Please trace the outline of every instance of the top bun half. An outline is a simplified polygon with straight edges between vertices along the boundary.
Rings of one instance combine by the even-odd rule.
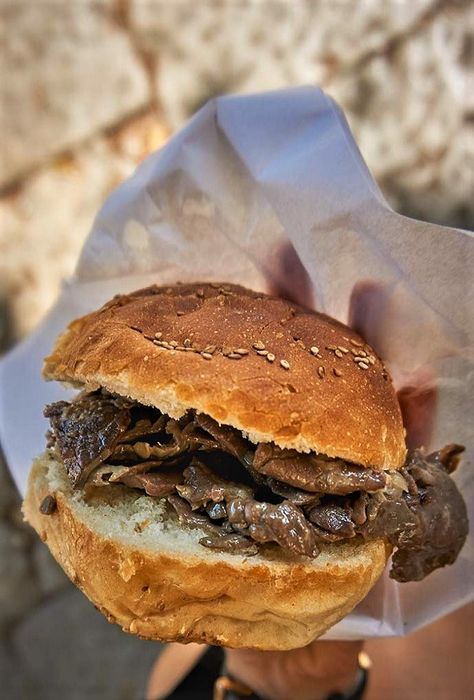
[[[312,451],[381,469],[397,469],[404,463],[406,450],[400,408],[389,376],[375,353],[353,330],[326,316],[282,299],[254,292],[237,285],[201,283],[147,288],[130,294],[117,296],[100,309],[74,321],[60,337],[44,365],[44,377],[88,388],[100,387],[157,408],[177,419],[191,408],[242,431],[254,442],[270,442],[302,452]]]

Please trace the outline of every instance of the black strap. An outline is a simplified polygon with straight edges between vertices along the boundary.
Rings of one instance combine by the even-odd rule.
[[[359,667],[359,675],[355,687],[348,693],[344,693],[336,692],[327,697],[327,700],[362,700],[365,691],[367,686],[368,678],[368,672],[365,668]],[[242,700],[246,697],[246,700],[261,700],[261,698],[254,693],[248,694],[240,694],[232,690],[230,690],[223,696],[224,700]]]
[[[355,687],[349,694],[339,693],[334,693],[329,696],[326,700],[362,700],[367,686],[368,680],[368,670],[359,666],[359,676]]]

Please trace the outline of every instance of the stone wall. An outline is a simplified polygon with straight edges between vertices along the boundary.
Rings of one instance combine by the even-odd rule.
[[[0,353],[31,330],[55,300],[61,280],[71,274],[78,253],[95,214],[107,194],[210,97],[227,92],[256,91],[306,83],[319,83],[342,104],[368,165],[393,206],[401,212],[432,221],[472,228],[474,223],[474,67],[473,4],[467,0],[320,0],[296,2],[233,0],[199,2],[174,0],[0,0],[2,31],[0,35],[0,134]],[[19,500],[4,466],[0,463],[0,677],[9,679],[9,698],[140,698],[145,671],[158,647],[121,634],[102,619],[71,586],[34,534],[20,522]]]

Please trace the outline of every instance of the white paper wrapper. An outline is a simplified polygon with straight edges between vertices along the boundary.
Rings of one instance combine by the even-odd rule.
[[[22,493],[32,457],[44,450],[46,422],[42,417],[43,405],[68,393],[60,386],[40,379],[41,359],[50,351],[55,337],[72,318],[93,309],[118,292],[125,292],[150,283],[203,280],[238,282],[262,291],[276,290],[346,322],[350,317],[387,362],[398,386],[421,380],[431,397],[436,393],[436,407],[428,448],[455,441],[467,445],[467,453],[456,476],[474,520],[474,479],[471,471],[474,451],[474,347],[473,291],[474,247],[470,233],[411,220],[390,210],[362,160],[344,117],[333,101],[316,88],[302,88],[251,96],[223,97],[209,103],[160,151],[149,156],[132,177],[111,195],[99,213],[83,250],[74,277],[66,283],[57,304],[34,334],[5,357],[0,366],[0,437],[8,463]],[[346,639],[407,633],[474,599],[474,548],[471,536],[455,565],[436,572],[420,583],[397,584],[385,576],[357,609],[329,632],[328,637]]]

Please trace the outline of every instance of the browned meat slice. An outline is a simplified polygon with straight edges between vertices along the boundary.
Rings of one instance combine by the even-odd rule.
[[[308,513],[308,519],[313,523],[323,530],[339,536],[341,539],[350,538],[355,536],[355,525],[353,521],[352,509],[349,503],[326,502],[326,503],[317,505],[310,509]]]
[[[305,506],[317,503],[320,498],[320,494],[299,489],[272,478],[268,477],[264,482],[274,493],[299,506]]]
[[[77,487],[84,483],[92,471],[111,454],[120,437],[128,428],[130,421],[130,403],[123,399],[119,399],[104,393],[81,395],[71,403],[63,401],[51,404],[45,408],[44,415],[49,418],[56,446],[73,486]]]
[[[232,499],[237,498],[251,498],[253,495],[253,490],[247,486],[222,479],[207,467],[199,462],[194,458],[191,463],[191,465],[184,470],[184,485],[177,487],[179,494],[189,502],[193,510],[211,503],[216,503],[227,502]]]
[[[183,476],[181,472],[173,472],[167,473],[159,471],[150,473],[125,475],[121,476],[119,482],[125,485],[133,488],[144,489],[147,495],[161,498],[175,493],[177,485],[182,482]]]
[[[426,462],[434,462],[442,465],[448,473],[452,473],[457,467],[461,458],[461,454],[465,451],[465,446],[453,443],[447,445],[441,449],[430,454],[426,458]]]
[[[352,517],[354,524],[358,526],[362,525],[366,522],[367,518],[367,507],[370,496],[367,492],[362,492],[358,494],[355,500],[352,504]]]
[[[200,538],[200,544],[213,550],[249,556],[255,556],[258,552],[257,545],[245,536],[233,533],[235,534],[224,534],[217,536]]]
[[[465,541],[468,530],[468,523],[466,507],[459,490],[441,463],[424,461],[419,454],[415,453],[405,468],[415,480],[418,491],[418,495],[404,494],[399,498],[386,498],[378,505],[377,514],[366,527],[364,534],[371,537],[386,537],[397,549],[393,557],[391,577],[401,582],[420,580],[436,569],[454,563]]]
[[[365,468],[334,459],[327,459],[319,455],[298,453],[294,450],[282,449],[270,443],[260,443],[256,450],[253,462],[253,469],[265,475],[307,491],[340,495],[344,495],[361,490],[371,492],[383,489],[386,483],[386,478],[383,472],[378,472],[369,468]]]
[[[180,523],[189,527],[203,529],[212,535],[219,536],[222,531],[220,526],[213,524],[207,515],[193,511],[189,503],[178,495],[172,494],[167,497],[168,502],[170,503],[176,512]]]
[[[195,419],[198,425],[215,439],[222,450],[232,455],[241,461],[249,450],[250,446],[249,441],[245,439],[239,431],[230,426],[224,425],[220,425],[210,417],[205,414],[197,413]]]
[[[259,502],[252,499],[244,499],[238,498],[229,502],[226,507],[229,522],[235,530],[247,535],[257,542],[277,542],[282,548],[298,554],[310,557],[316,557],[319,552],[316,535],[313,526],[306,520],[302,511],[289,501],[285,501],[277,505]]]
[[[210,451],[217,450],[222,450],[220,444],[209,433],[202,429],[197,421],[196,416],[195,416],[182,428],[182,433],[188,442],[191,450],[195,451],[200,450]]]
[[[187,451],[189,446],[188,442],[184,436],[178,422],[173,419],[167,418],[164,427],[167,434],[171,436],[171,440],[167,442],[162,442],[154,443],[145,439],[127,442],[122,441],[115,449],[113,455],[114,459],[149,460],[149,459],[162,460],[167,460],[180,454]],[[168,439],[164,434],[164,439]]]
[[[124,460],[136,462],[139,460],[148,460],[152,459],[160,461],[166,460],[172,457],[176,456],[182,452],[182,448],[173,441],[167,444],[153,444],[143,441],[138,441],[132,444],[121,443],[116,446],[113,451],[113,456],[114,460]]]
[[[164,429],[166,424],[169,419],[167,415],[161,415],[155,421],[145,418],[140,419],[121,436],[119,442],[130,443],[138,439],[137,438],[151,435],[159,433]]]

